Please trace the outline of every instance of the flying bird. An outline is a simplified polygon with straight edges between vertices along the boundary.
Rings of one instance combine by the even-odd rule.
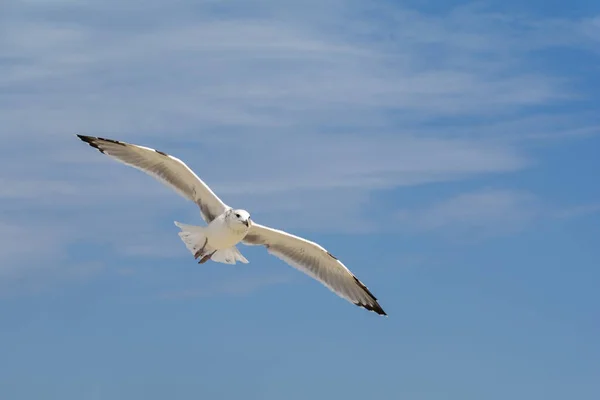
[[[237,248],[237,244],[264,246],[268,252],[318,281],[338,295],[356,305],[381,315],[387,315],[368,288],[339,260],[319,244],[283,231],[259,224],[253,221],[247,211],[242,209],[234,209],[226,204],[181,160],[158,150],[115,140],[77,134],[77,137],[111,158],[142,171],[175,190],[182,196],[196,203],[207,226],[188,225],[175,221],[175,225],[181,229],[178,234],[188,249],[201,264],[210,260],[224,264],[249,263]]]

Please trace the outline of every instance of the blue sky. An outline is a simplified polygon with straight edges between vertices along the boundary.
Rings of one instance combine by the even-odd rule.
[[[600,399],[600,269],[600,188],[597,177],[600,166],[600,5],[591,1],[567,2],[319,1],[229,1],[3,0],[0,15],[0,153],[0,239],[0,398],[5,399],[304,399],[308,398],[460,400],[549,399]],[[390,317],[383,318],[351,305],[259,248],[242,247],[250,265],[196,264],[178,237],[173,220],[200,225],[198,208],[148,177],[102,156],[76,139],[75,133],[113,138],[160,149],[186,161],[228,204],[249,209],[255,220],[316,240],[341,259],[374,293]]]

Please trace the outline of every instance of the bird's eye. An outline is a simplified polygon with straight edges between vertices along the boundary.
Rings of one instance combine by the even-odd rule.
[[[240,218],[241,217],[239,213],[237,213],[234,215],[238,218]]]

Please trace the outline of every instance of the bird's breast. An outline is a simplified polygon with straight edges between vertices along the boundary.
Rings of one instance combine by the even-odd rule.
[[[209,225],[208,236],[208,243],[212,247],[216,249],[222,249],[229,248],[236,245],[238,243],[245,237],[247,231],[243,230],[234,230],[224,223]]]

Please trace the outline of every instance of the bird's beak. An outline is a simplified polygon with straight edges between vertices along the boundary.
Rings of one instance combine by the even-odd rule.
[[[248,218],[248,219],[244,221],[244,224],[248,227],[250,226],[251,222],[250,218]]]

